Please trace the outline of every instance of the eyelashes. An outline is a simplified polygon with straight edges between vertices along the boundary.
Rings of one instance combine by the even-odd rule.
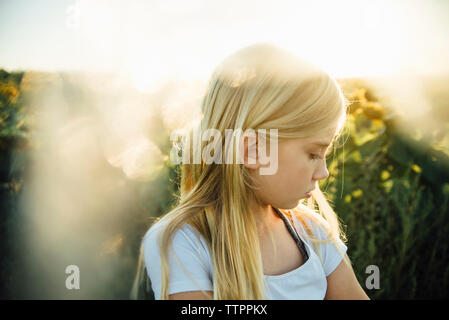
[[[323,160],[323,157],[319,156],[321,155],[315,154],[311,154],[311,159],[314,160]],[[328,159],[332,153],[330,151],[325,154],[325,159]]]

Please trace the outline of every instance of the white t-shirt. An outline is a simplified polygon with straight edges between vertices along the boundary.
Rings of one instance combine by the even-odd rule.
[[[265,286],[267,299],[282,300],[321,300],[325,297],[327,286],[326,277],[332,273],[342,260],[342,257],[332,242],[325,243],[319,245],[321,253],[321,262],[311,242],[301,234],[307,234],[300,220],[293,213],[294,226],[304,243],[309,256],[308,260],[298,268],[280,275],[264,275],[266,282]],[[176,232],[173,239],[173,249],[182,267],[177,263],[172,253],[169,250],[169,279],[168,294],[198,290],[213,291],[213,272],[212,261],[209,250],[204,238],[190,225],[186,223],[183,227]],[[144,260],[147,272],[150,278],[155,299],[159,300],[161,291],[161,269],[159,248],[156,239],[164,224],[159,222],[150,228],[143,239],[144,251]],[[312,231],[314,236],[320,239],[327,239],[327,232],[310,218],[304,218]],[[343,254],[347,251],[346,245],[338,238],[338,244]],[[326,223],[324,219],[317,214],[317,218]],[[188,270],[187,274],[183,269]]]

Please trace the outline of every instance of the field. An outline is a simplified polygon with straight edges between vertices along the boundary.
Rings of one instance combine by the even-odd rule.
[[[9,72],[0,69],[0,194],[1,218],[0,265],[1,299],[127,299],[135,274],[140,240],[154,218],[166,212],[175,205],[178,192],[179,167],[169,161],[171,130],[195,118],[202,83],[191,84],[187,91],[178,83],[171,83],[150,94],[142,94],[110,75],[89,76],[65,73]],[[420,99],[399,100],[387,90],[380,88],[378,79],[339,79],[345,95],[351,102],[345,132],[328,161],[330,178],[320,184],[346,228],[348,252],[361,285],[372,299],[440,299],[449,297],[449,92],[449,76],[420,78]],[[81,290],[68,291],[64,285],[67,265],[78,265],[81,276]],[[367,267],[371,265],[378,266],[380,271],[380,289],[366,289]],[[425,112],[411,119],[408,113],[419,103],[426,103]]]

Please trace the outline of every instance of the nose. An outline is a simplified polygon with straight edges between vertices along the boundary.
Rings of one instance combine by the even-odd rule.
[[[328,172],[326,161],[322,161],[323,164],[319,166],[319,168],[315,172],[314,176],[314,180],[318,180],[316,181],[327,179],[329,176],[329,170]]]

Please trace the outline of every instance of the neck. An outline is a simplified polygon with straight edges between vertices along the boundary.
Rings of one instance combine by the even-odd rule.
[[[271,229],[275,226],[280,222],[282,222],[282,220],[277,214],[272,206],[268,204],[261,205],[252,200],[251,209],[255,216],[256,224],[259,232],[263,232],[264,230]]]

